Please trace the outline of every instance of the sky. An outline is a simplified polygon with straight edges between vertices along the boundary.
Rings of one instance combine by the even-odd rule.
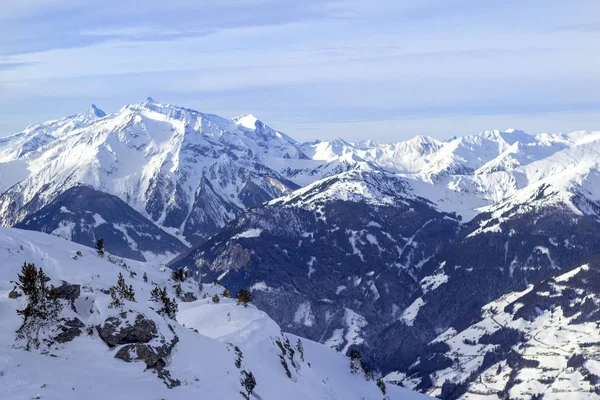
[[[252,113],[271,126],[299,140],[342,138],[349,140],[372,139],[382,141],[404,140],[423,133],[440,139],[492,129],[518,128],[531,133],[600,129],[600,0],[515,0],[493,1],[459,0],[114,0],[96,1],[66,0],[0,0],[0,136],[18,132],[30,124],[81,112],[94,104],[109,113],[150,96],[162,103],[170,103],[226,117]]]

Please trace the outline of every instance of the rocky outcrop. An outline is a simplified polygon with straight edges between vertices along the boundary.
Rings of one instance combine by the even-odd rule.
[[[57,298],[66,300],[70,302],[71,309],[76,312],[75,304],[75,300],[80,296],[81,292],[81,285],[75,284],[71,284],[63,280],[61,286],[54,289],[54,293]]]
[[[142,314],[131,310],[120,313],[119,316],[112,316],[106,319],[101,325],[97,326],[97,330],[101,339],[111,347],[124,344],[147,343],[157,336],[157,330],[156,323]]]
[[[77,318],[73,318],[67,320],[62,324],[58,328],[62,331],[55,337],[55,341],[59,343],[66,343],[71,341],[82,334],[81,328],[85,327],[85,325],[82,321]]]
[[[160,345],[153,345],[141,343],[131,344],[126,345],[120,348],[115,357],[123,360],[127,362],[140,361],[144,361],[147,367],[158,369],[166,367],[166,358],[170,355],[173,348],[179,339],[176,335],[169,343],[164,339]]]
[[[96,327],[101,339],[111,347],[121,345],[114,357],[127,362],[143,361],[148,368],[160,370],[166,366],[168,357],[179,340],[172,326],[168,325],[167,332],[161,332],[158,328],[156,322],[139,312],[129,310],[108,318],[100,325]]]
[[[185,292],[180,298],[181,301],[184,302],[192,302],[197,300],[197,296],[192,292]]]

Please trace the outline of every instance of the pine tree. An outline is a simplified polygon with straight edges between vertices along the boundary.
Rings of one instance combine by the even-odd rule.
[[[165,286],[160,293],[160,300],[162,304],[162,308],[160,309],[158,313],[171,319],[175,319],[178,311],[178,305],[174,297],[172,301],[168,296]]]
[[[146,272],[144,272],[143,276],[143,280],[146,284],[148,282],[148,278]]]
[[[222,297],[226,298],[230,298],[232,297],[230,291],[226,288],[225,288],[222,294]]]
[[[218,295],[216,294],[215,294],[212,299],[213,303],[217,304],[218,303],[220,302],[220,299]]]
[[[161,300],[161,289],[157,286],[155,286],[151,292],[151,298],[150,296],[151,301],[158,302],[162,301]]]
[[[121,298],[118,294],[116,287],[112,287],[108,290],[110,290],[111,301],[108,306],[110,308],[118,308],[123,307],[124,303]]]
[[[22,267],[21,273],[18,277],[19,281],[18,286],[29,299],[27,306],[22,310],[18,310],[18,313],[22,315],[26,319],[33,314],[34,310],[39,303],[39,299],[40,295],[38,285],[38,271],[34,264],[29,264],[25,263]]]
[[[377,385],[380,389],[384,396],[386,395],[386,386],[384,381],[383,378],[379,378],[376,383]]]
[[[176,297],[181,298],[182,294],[182,289],[181,284],[178,284],[174,286],[175,292]]]
[[[301,361],[305,361],[304,358],[304,351],[303,344],[301,340],[302,339],[298,339],[297,344],[297,349],[300,355],[300,357]]]
[[[123,300],[135,302],[135,293],[132,285],[127,286],[124,279],[122,273],[119,273],[117,283],[117,285],[110,288],[111,302],[109,305],[110,308],[116,308],[124,306]]]
[[[41,267],[38,271],[34,264],[30,264],[24,263],[21,272],[18,276],[18,286],[28,298],[28,302],[25,308],[17,311],[23,318],[23,323],[17,332],[17,339],[27,339],[26,349],[29,350],[32,346],[39,347],[39,334],[42,329],[54,321],[58,316],[62,307],[57,297],[55,288],[52,285],[49,289],[46,285],[48,279]]]
[[[186,273],[183,268],[179,268],[176,270],[172,271],[171,277],[172,279],[173,280],[177,282],[184,282],[186,279],[187,278]]]
[[[243,304],[246,308],[248,304],[252,300],[251,295],[249,291],[244,289],[242,289],[238,292],[237,296],[238,304]]]
[[[102,239],[98,239],[96,244],[97,254],[101,257],[105,256],[104,255],[104,240]]]

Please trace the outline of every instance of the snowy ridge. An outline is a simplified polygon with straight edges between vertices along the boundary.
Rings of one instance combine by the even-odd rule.
[[[13,225],[39,209],[69,187],[84,184],[117,196],[162,228],[190,245],[215,232],[237,216],[246,208],[281,196],[325,178],[356,170],[383,170],[404,176],[415,195],[431,200],[441,211],[456,212],[468,221],[482,211],[481,207],[492,206],[511,197],[517,201],[542,182],[550,182],[569,193],[576,191],[592,203],[600,201],[600,194],[594,190],[600,151],[600,132],[582,132],[530,135],[518,130],[492,130],[442,141],[420,135],[407,141],[384,144],[370,141],[351,143],[341,139],[300,144],[288,136],[271,128],[251,114],[228,119],[168,104],[161,104],[150,97],[140,103],[127,105],[116,113],[108,115],[94,106],[81,114],[28,127],[23,132],[0,140],[0,190],[6,191],[0,198],[0,221],[5,225]],[[199,206],[207,210],[201,214],[196,211]]]
[[[279,205],[313,209],[323,203],[339,200],[344,201],[358,202],[376,205],[393,205],[399,202],[403,203],[406,198],[415,199],[414,195],[410,192],[406,181],[394,175],[379,170],[373,170],[366,162],[359,162],[352,170],[334,175],[320,180],[280,198],[270,201],[268,205]]]

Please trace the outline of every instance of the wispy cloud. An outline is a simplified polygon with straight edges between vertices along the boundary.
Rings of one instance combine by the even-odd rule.
[[[524,113],[533,116],[526,121],[542,121],[534,114],[588,115],[600,101],[600,59],[595,56],[598,42],[595,17],[600,11],[600,3],[577,4],[554,0],[479,2],[468,0],[335,0],[327,1],[247,0],[221,1],[147,0],[142,7],[132,0],[99,3],[70,0],[29,0],[9,5],[0,22],[0,116],[5,134],[22,128],[23,113],[31,112],[30,123],[40,119],[31,106],[39,103],[56,117],[76,112],[91,102],[104,102],[109,110],[150,95],[166,101],[229,115],[252,111],[290,128],[290,134],[310,135],[307,123],[322,127],[333,121],[352,130],[352,122],[378,126],[377,121],[408,119],[426,124],[427,119],[446,120],[451,125],[468,118],[481,121],[478,116],[507,119]],[[376,135],[358,128],[349,135]]]

